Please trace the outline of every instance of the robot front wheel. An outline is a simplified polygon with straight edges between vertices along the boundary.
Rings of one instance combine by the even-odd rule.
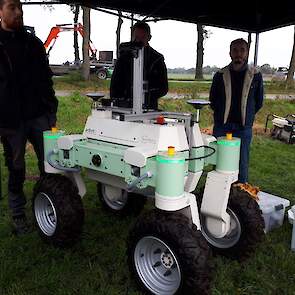
[[[129,268],[134,275],[139,286],[146,292],[153,294],[169,295],[172,294],[210,294],[210,285],[212,269],[211,260],[211,250],[208,246],[208,244],[196,226],[192,225],[188,218],[181,213],[173,212],[165,212],[157,209],[153,209],[139,217],[135,225],[131,230],[127,242],[127,251]]]
[[[43,240],[58,247],[69,247],[75,244],[79,239],[82,232],[84,221],[84,212],[81,197],[79,196],[77,187],[73,184],[71,180],[64,176],[56,174],[49,174],[39,179],[34,188],[34,195],[32,201],[33,214],[39,234]]]

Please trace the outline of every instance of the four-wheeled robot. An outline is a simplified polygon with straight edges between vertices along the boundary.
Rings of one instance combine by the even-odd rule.
[[[45,169],[49,174],[39,180],[34,189],[33,211],[41,238],[57,246],[70,246],[78,239],[82,231],[84,216],[81,198],[85,195],[86,190],[81,174],[82,168],[89,179],[97,182],[98,191],[104,206],[116,213],[124,214],[133,213],[138,214],[143,208],[147,197],[153,197],[155,201],[155,208],[140,216],[129,234],[127,245],[129,266],[141,286],[147,291],[153,294],[208,294],[212,268],[210,260],[212,250],[233,258],[241,258],[249,255],[264,234],[264,222],[257,202],[247,194],[232,185],[238,179],[240,140],[229,135],[218,139],[200,132],[199,123],[199,110],[210,102],[205,101],[188,101],[196,110],[195,114],[151,111],[144,108],[145,96],[148,86],[143,77],[144,49],[137,44],[130,43],[130,50],[134,59],[133,74],[133,108],[127,109],[116,107],[110,100],[107,105],[98,93],[91,95],[94,101],[91,114],[87,120],[83,134],[67,135],[62,131],[52,130],[44,133]],[[206,165],[213,165],[214,169],[208,173],[202,193],[196,196],[194,192]]]

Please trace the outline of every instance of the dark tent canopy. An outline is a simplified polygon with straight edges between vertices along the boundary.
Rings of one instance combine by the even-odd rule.
[[[288,25],[295,24],[295,0],[287,0],[280,2],[273,3],[268,0],[229,1],[225,0],[196,0],[192,1],[186,0],[167,0],[163,1],[155,0],[94,0],[76,1],[66,0],[59,2],[66,3],[76,3],[94,8],[97,7],[124,11],[147,16],[151,16],[163,19],[170,19],[202,24],[251,32],[261,32],[277,28]]]

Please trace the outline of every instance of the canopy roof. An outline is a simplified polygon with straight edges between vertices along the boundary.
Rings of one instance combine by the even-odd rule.
[[[61,0],[60,3],[76,3],[94,8],[97,7],[123,11],[146,16],[151,16],[162,19],[170,19],[213,26],[251,32],[261,32],[288,25],[295,24],[295,0],[287,0],[280,2],[274,4],[268,0],[249,0],[245,1],[219,0],[164,0],[91,0],[80,1],[70,0]]]

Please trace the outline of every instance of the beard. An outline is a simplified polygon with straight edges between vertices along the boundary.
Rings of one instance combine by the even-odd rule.
[[[238,65],[242,65],[246,63],[248,59],[248,58],[239,57],[237,58],[232,61],[234,63],[232,64]]]
[[[241,59],[237,60],[236,61],[235,59],[234,64],[239,65],[244,63],[245,61]]]
[[[21,16],[20,18],[16,18],[12,20],[9,22],[7,22],[7,26],[11,29],[14,30],[18,30],[22,29],[24,25],[23,24],[23,19]]]

